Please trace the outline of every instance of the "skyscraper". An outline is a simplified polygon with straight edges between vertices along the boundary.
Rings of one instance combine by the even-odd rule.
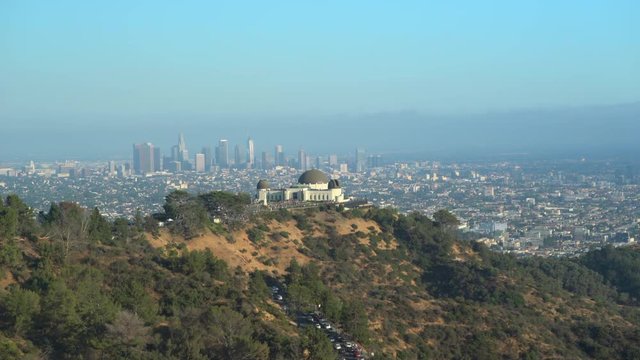
[[[305,152],[301,147],[298,152],[298,169],[302,171],[306,171],[307,169],[306,153]]]
[[[285,164],[285,157],[282,145],[276,145],[275,150],[274,159],[276,167],[277,166],[284,166]]]
[[[355,169],[356,172],[361,172],[365,170],[366,163],[366,159],[365,150],[361,148],[357,148],[356,150]]]
[[[368,157],[367,166],[370,168],[375,168],[383,166],[383,160],[381,155],[371,155]]]
[[[262,154],[262,161],[261,165],[263,170],[266,170],[270,168],[269,154],[265,151],[263,151]]]
[[[185,142],[183,133],[180,133],[179,137],[178,148],[178,159],[176,160],[184,162],[185,161],[189,161],[188,151],[186,146],[186,142]]]
[[[204,154],[205,160],[204,158],[205,170],[206,172],[210,172],[213,164],[213,155],[212,150],[210,146],[205,146],[204,148],[203,146],[201,153]]]
[[[149,143],[144,143],[140,144],[133,144],[133,169],[136,174],[145,174],[150,173],[155,171],[154,161],[155,153],[153,144]]]
[[[217,157],[216,161],[219,167],[226,168],[229,166],[229,156],[228,141],[225,139],[221,139],[217,148],[217,152],[216,153]]]
[[[334,167],[338,166],[338,158],[336,154],[331,154],[329,157],[329,166]]]
[[[247,168],[254,168],[255,166],[255,151],[253,138],[249,137],[247,143],[247,149],[248,153],[247,162]]]
[[[159,147],[154,146],[153,149],[153,171],[155,172],[159,172],[163,170],[163,166],[162,155]]]
[[[205,170],[205,162],[206,158],[204,153],[196,153],[194,159],[195,167],[195,171],[198,172],[204,172]]]
[[[234,159],[235,167],[238,168],[242,167],[243,162],[242,149],[240,145],[241,144],[236,144],[234,150]]]
[[[174,161],[180,161],[179,148],[178,144],[171,147],[171,160]]]

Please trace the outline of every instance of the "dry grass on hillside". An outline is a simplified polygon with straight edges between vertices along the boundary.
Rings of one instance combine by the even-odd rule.
[[[147,238],[151,245],[158,248],[174,243],[184,243],[189,250],[200,250],[209,249],[217,257],[225,261],[232,268],[239,266],[246,271],[262,270],[276,274],[283,274],[294,257],[299,264],[306,264],[312,259],[298,250],[304,248],[303,241],[305,234],[297,227],[294,220],[283,222],[272,220],[266,223],[270,231],[265,234],[265,239],[260,246],[249,240],[246,231],[250,226],[235,232],[231,234],[232,242],[222,235],[212,233],[208,231],[205,235],[188,240],[170,233],[164,228],[158,237],[154,238],[151,234],[147,234]],[[358,231],[378,233],[381,231],[376,222],[362,219],[347,219],[335,214],[319,212],[310,219],[318,226],[314,226],[314,235],[321,237],[328,236],[324,230],[328,226],[334,226],[340,235],[346,235]],[[383,241],[378,242],[378,249],[394,249],[398,244],[394,241],[388,244]],[[369,237],[358,240],[363,244],[369,245]],[[352,224],[356,224],[357,229],[352,229]],[[286,237],[281,235],[286,233]]]

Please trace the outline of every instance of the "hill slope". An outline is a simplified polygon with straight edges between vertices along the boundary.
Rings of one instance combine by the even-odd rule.
[[[491,252],[481,245],[458,240],[453,231],[455,219],[437,215],[438,222],[418,214],[402,215],[390,209],[339,211],[335,209],[265,212],[245,216],[235,211],[220,224],[211,223],[187,202],[180,202],[182,208],[168,208],[175,220],[162,229],[151,216],[131,223],[124,221],[106,222],[96,211],[90,212],[69,204],[57,204],[36,223],[29,222],[28,211],[5,202],[0,210],[0,285],[0,353],[22,356],[65,358],[124,358],[331,359],[337,357],[326,337],[307,328],[296,327],[292,313],[320,308],[325,316],[380,358],[415,359],[433,358],[508,359],[562,358],[640,359],[640,277],[640,249],[601,249],[578,259],[520,259]],[[267,283],[285,286],[291,315],[272,301]]]

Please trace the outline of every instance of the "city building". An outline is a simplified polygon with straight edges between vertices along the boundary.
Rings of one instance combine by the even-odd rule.
[[[298,152],[298,169],[302,171],[306,171],[307,169],[307,157],[305,152],[304,149],[300,148]]]
[[[196,153],[194,159],[195,171],[198,172],[205,172],[206,166],[206,158],[205,154],[201,153]]]
[[[163,160],[161,152],[159,147],[155,146],[153,148],[153,171],[155,172],[159,172],[163,170]]]
[[[336,154],[333,154],[329,155],[329,165],[330,167],[334,167],[338,166],[338,158]]]
[[[266,170],[270,168],[270,164],[269,155],[266,151],[263,151],[262,153],[261,160],[262,158],[261,165],[263,170]]]
[[[282,145],[276,145],[275,150],[274,159],[276,167],[277,166],[283,166],[286,164],[284,151]]]
[[[180,133],[179,138],[178,149],[177,158],[176,160],[183,162],[188,162],[189,160],[188,150],[185,142],[183,133]]]
[[[287,202],[328,202],[341,203],[346,201],[338,179],[331,179],[324,173],[316,169],[312,169],[304,172],[298,179],[298,183],[287,188],[281,189],[271,189],[267,180],[260,180],[257,185],[256,201],[266,206],[270,203]]]
[[[216,149],[216,161],[217,165],[223,168],[225,168],[229,167],[229,147],[228,140],[224,139],[221,139],[217,148]]]
[[[155,172],[158,167],[159,169],[160,165],[159,163],[156,167],[155,162],[160,160],[156,159],[159,155],[159,147],[157,152],[154,146],[152,143],[143,143],[139,144],[133,144],[133,169],[134,173],[143,175],[144,174]]]
[[[241,168],[243,163],[243,155],[241,146],[238,144],[236,144],[234,150],[234,164],[235,168]]]
[[[250,169],[255,167],[255,148],[253,139],[249,136],[247,143],[247,168]]]
[[[357,148],[356,150],[355,165],[355,171],[357,172],[361,172],[365,170],[366,162],[366,157],[365,150],[361,148]]]
[[[205,154],[204,155],[205,172],[210,172],[213,164],[213,154],[212,150],[210,146],[205,146],[204,148],[203,146],[201,153]]]
[[[367,166],[370,168],[377,168],[383,166],[382,156],[380,155],[370,155],[369,157],[368,155]]]

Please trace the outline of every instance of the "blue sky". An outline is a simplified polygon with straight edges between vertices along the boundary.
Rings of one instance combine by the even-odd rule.
[[[366,112],[402,110],[461,112],[543,106],[557,106],[629,102],[640,100],[640,6],[638,1],[316,1],[228,1],[179,2],[171,1],[2,1],[0,5],[1,86],[3,112],[16,115],[46,113],[100,113],[211,112],[249,113]]]
[[[632,103],[640,100],[640,2],[607,0],[519,1],[176,1],[47,1],[1,0],[0,11],[0,125],[19,124],[31,127],[47,123],[65,124],[79,122],[120,124],[162,118],[170,125],[188,117],[237,116],[252,119],[268,119],[369,114],[382,112],[413,111],[429,114],[471,114],[510,110]]]

